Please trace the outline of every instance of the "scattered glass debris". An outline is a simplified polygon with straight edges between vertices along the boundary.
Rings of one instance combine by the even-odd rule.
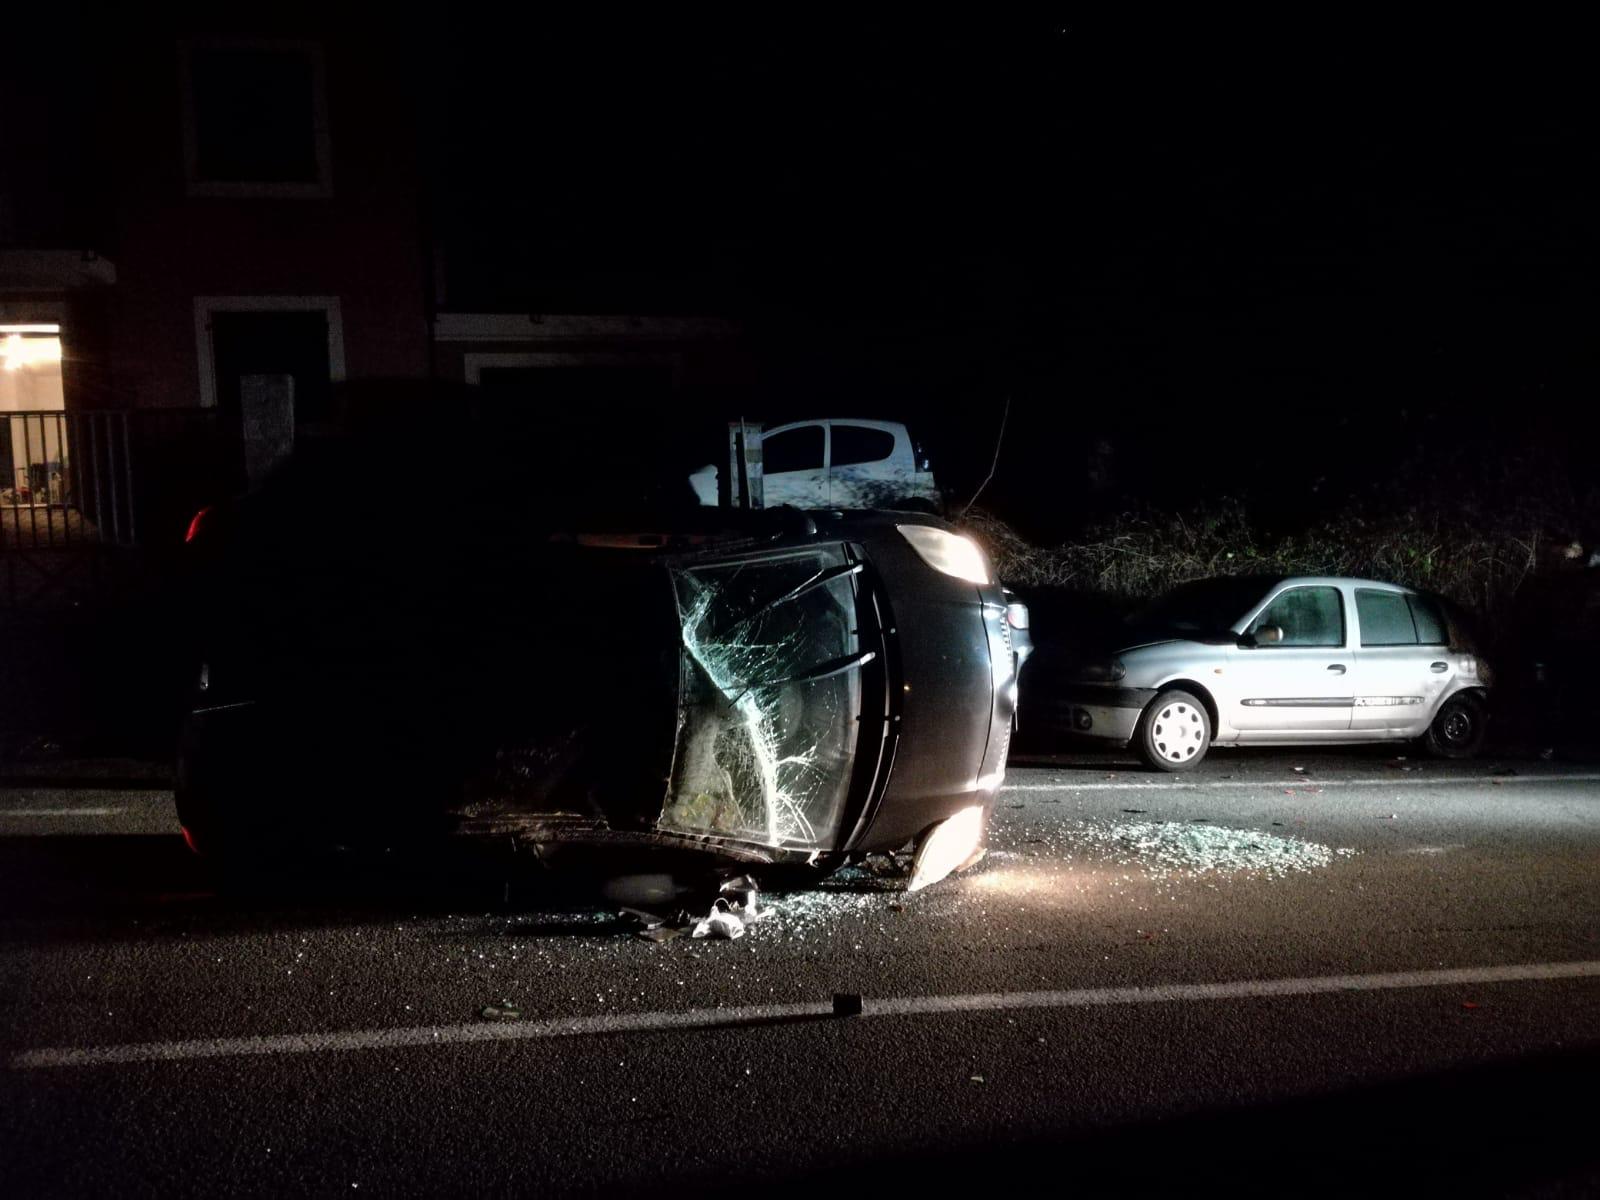
[[[1130,822],[1108,825],[1086,825],[1072,836],[1080,844],[1121,853],[1124,866],[1133,861],[1159,870],[1225,874],[1259,873],[1275,876],[1327,867],[1338,856],[1354,855],[1355,850],[1335,849],[1312,841],[1250,830],[1175,822]]]

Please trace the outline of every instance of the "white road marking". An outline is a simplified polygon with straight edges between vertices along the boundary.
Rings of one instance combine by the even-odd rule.
[[[1047,784],[1006,784],[999,790],[1007,792],[1049,791],[1160,790],[1217,789],[1244,789],[1254,787],[1288,787],[1310,791],[1327,788],[1461,785],[1506,785],[1540,783],[1600,782],[1600,773],[1535,776],[1427,777],[1383,777],[1356,779],[1329,778],[1307,775],[1295,775],[1280,779],[1250,779],[1187,781],[1173,779],[1147,782],[1101,782],[1079,783],[1066,780]]]
[[[0,819],[15,817],[44,818],[58,818],[88,816],[112,816],[126,811],[124,807],[84,807],[80,808],[4,809],[0,809]]]
[[[17,1053],[8,1064],[14,1070],[173,1061],[224,1057],[381,1049],[657,1031],[728,1028],[832,1016],[832,1001],[518,1021],[143,1043],[76,1048],[41,1048]],[[863,999],[862,1018],[1258,998],[1600,977],[1600,960],[1386,973],[1207,983]]]

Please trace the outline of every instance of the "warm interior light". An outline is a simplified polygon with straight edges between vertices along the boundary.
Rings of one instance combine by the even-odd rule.
[[[60,336],[25,336],[19,332],[7,332],[0,342],[0,359],[5,370],[14,371],[37,364],[58,364],[62,357]]]
[[[962,810],[935,826],[917,849],[907,891],[914,892],[940,880],[969,861],[979,851],[984,831],[983,807],[976,805]]]

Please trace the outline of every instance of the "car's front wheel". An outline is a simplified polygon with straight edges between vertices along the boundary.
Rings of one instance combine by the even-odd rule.
[[[1212,733],[1210,720],[1206,709],[1193,695],[1180,690],[1170,690],[1159,695],[1144,711],[1135,732],[1135,745],[1144,761],[1157,770],[1173,772],[1191,769],[1203,760],[1209,747]]]
[[[1425,746],[1433,755],[1444,758],[1459,759],[1473,757],[1481,748],[1486,734],[1487,714],[1483,702],[1468,692],[1450,698],[1440,708],[1423,738]]]

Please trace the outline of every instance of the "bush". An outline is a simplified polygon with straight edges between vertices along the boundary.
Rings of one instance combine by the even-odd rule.
[[[1184,512],[1124,514],[1095,524],[1077,542],[1045,547],[1030,544],[996,514],[974,509],[961,522],[988,550],[1002,578],[1012,586],[1092,591],[1128,597],[1148,596],[1192,579],[1231,574],[1344,575],[1395,582],[1444,595],[1466,607],[1491,615],[1506,609],[1525,578],[1541,563],[1553,541],[1562,553],[1576,522],[1555,523],[1545,514],[1511,511],[1495,519],[1464,509],[1453,513],[1416,506],[1384,512],[1370,506],[1338,521],[1325,521],[1299,532],[1270,537],[1262,533],[1242,502],[1226,500]]]

